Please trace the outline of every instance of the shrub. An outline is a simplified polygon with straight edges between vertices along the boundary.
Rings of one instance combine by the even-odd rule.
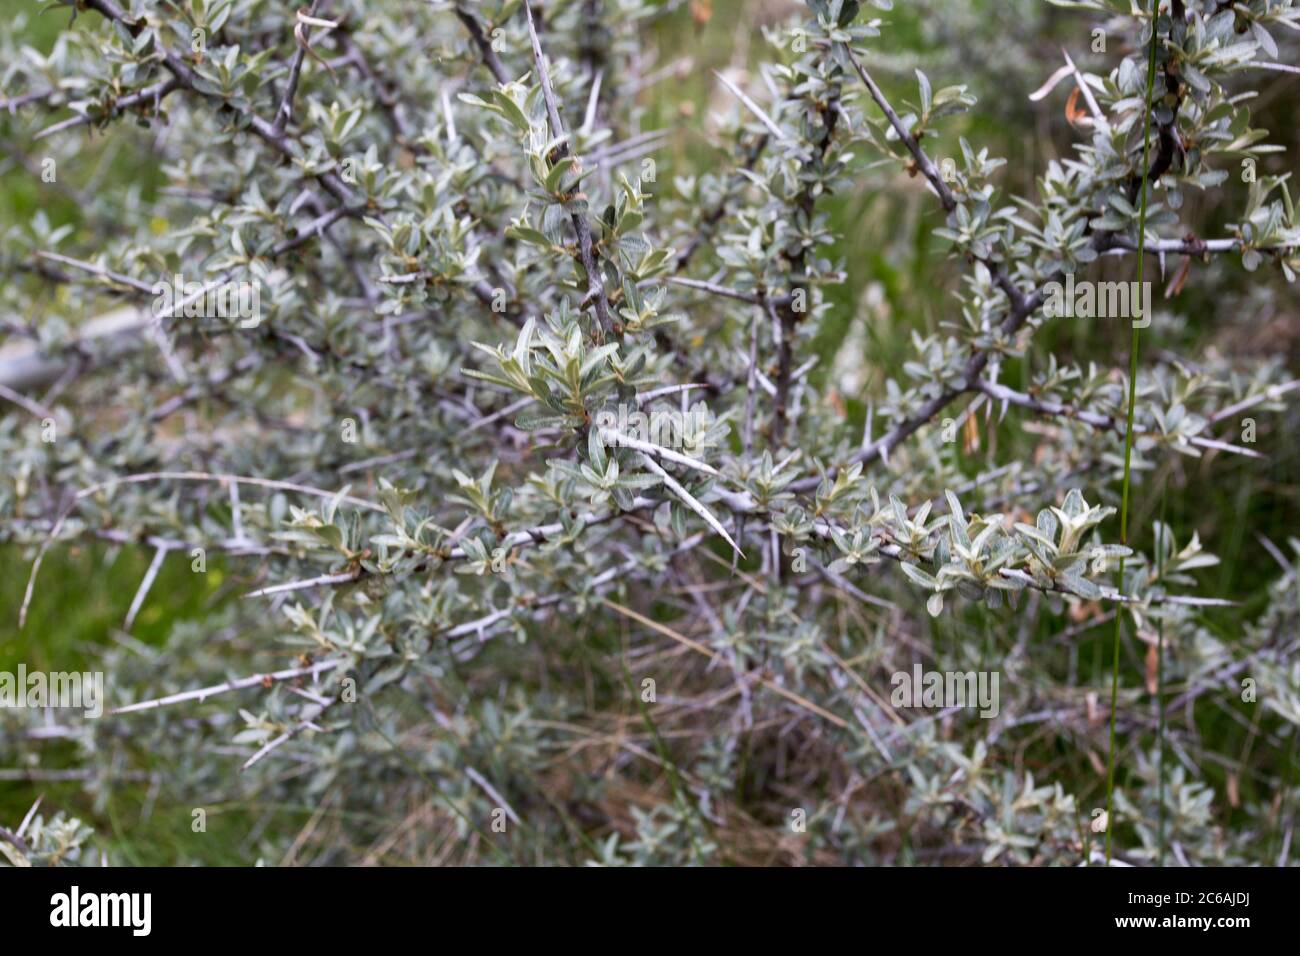
[[[115,711],[98,720],[5,710],[2,750],[31,779],[65,765],[101,816],[127,773],[148,782],[141,812],[189,834],[214,826],[237,861],[388,860],[646,864],[749,862],[1259,863],[1285,858],[1299,699],[1296,572],[1278,550],[1282,575],[1237,634],[1223,633],[1226,600],[1196,573],[1215,564],[1195,530],[1153,516],[1205,468],[1238,468],[1296,384],[1280,361],[1138,349],[1179,321],[1181,288],[1245,269],[1261,296],[1287,289],[1300,266],[1293,203],[1248,99],[1300,12],[1289,0],[1161,2],[1158,17],[1111,0],[1070,3],[1092,70],[1065,63],[1033,97],[1069,97],[1074,151],[1045,163],[1023,197],[995,185],[1006,162],[953,129],[978,104],[968,86],[916,70],[903,93],[887,96],[873,75],[894,17],[889,1],[815,0],[768,28],[762,66],[747,79],[718,75],[720,116],[689,120],[718,149],[707,172],[676,172],[640,91],[654,81],[645,40],[681,2],[315,2],[297,13],[263,0],[77,0],[51,54],[5,48],[9,134],[37,174],[81,203],[82,222],[55,226],[42,210],[5,226],[1,265],[11,344],[0,356],[1,528],[30,583],[7,619],[22,625],[47,558],[96,540],[154,555],[119,635],[90,652]],[[942,221],[932,232],[952,260],[931,262],[952,296],[881,387],[842,392],[818,361],[825,338],[870,321],[870,304],[835,297],[865,251],[839,243],[831,215],[846,194],[922,187]],[[128,636],[164,562],[226,577],[240,596],[148,643]],[[78,820],[29,815],[0,841],[7,855],[47,862],[98,861]],[[157,174],[104,189],[82,149],[107,129]],[[1104,324],[1116,359],[1105,366],[1044,343],[1054,324]],[[1211,239],[1194,217],[1216,195],[1240,211]],[[1228,806],[1214,806],[1210,775],[1227,767]],[[861,369],[863,356],[833,349],[836,371]],[[307,828],[274,809],[306,806]],[[174,861],[211,858],[182,842]]]

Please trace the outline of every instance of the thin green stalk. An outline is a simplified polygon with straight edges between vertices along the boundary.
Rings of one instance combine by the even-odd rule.
[[[712,839],[715,835],[711,821],[702,813],[679,773],[678,767],[672,758],[644,701],[637,692],[624,655],[620,660],[627,689],[638,708],[650,734],[659,757],[668,775],[669,786],[680,810],[695,817]],[[693,828],[688,825],[687,834],[693,853],[703,863],[703,855]]]
[[[1291,794],[1293,789],[1295,756],[1297,748],[1297,743],[1300,739],[1300,727],[1292,727],[1290,746],[1286,758],[1283,790],[1277,819],[1269,845],[1268,857],[1272,858],[1279,838],[1286,839],[1282,836],[1283,828],[1290,817]],[[1288,859],[1279,854],[1276,866],[1282,867],[1288,865]],[[1295,583],[1300,586],[1300,571],[1297,570]],[[1287,846],[1289,856],[1289,842]]]
[[[1165,760],[1166,749],[1165,732],[1164,684],[1163,679],[1165,622],[1163,617],[1158,619],[1157,672],[1158,760],[1158,865],[1163,867],[1166,853]],[[1160,524],[1161,534],[1156,544],[1157,575],[1163,586],[1165,545],[1169,535],[1167,520],[1167,492],[1168,478],[1167,473],[1162,488],[1160,511]]]
[[[1145,300],[1142,290],[1144,277],[1145,233],[1148,204],[1148,180],[1151,117],[1156,68],[1158,0],[1152,0],[1151,23],[1151,36],[1143,127],[1143,159],[1140,170],[1141,181],[1140,192],[1141,197],[1137,246],[1137,280],[1139,301]],[[1111,863],[1114,824],[1113,811],[1116,747],[1116,724],[1120,647],[1124,615],[1121,608],[1116,612],[1114,636],[1108,762],[1106,820],[1106,863]],[[1134,323],[1131,339],[1128,399],[1121,509],[1120,545],[1127,545],[1129,500],[1140,334],[1140,328]],[[1125,562],[1121,556],[1118,573],[1118,588],[1122,593]]]

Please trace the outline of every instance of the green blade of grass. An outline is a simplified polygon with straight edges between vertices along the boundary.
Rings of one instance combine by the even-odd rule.
[[[1151,19],[1151,34],[1143,125],[1143,160],[1141,166],[1139,229],[1137,244],[1137,284],[1140,297],[1144,276],[1145,233],[1148,205],[1148,178],[1150,143],[1150,133],[1158,38],[1158,0],[1152,0]],[[1115,775],[1117,702],[1120,647],[1124,615],[1120,610],[1115,616],[1108,757],[1106,819],[1106,863],[1110,865],[1113,849],[1113,800]],[[1121,507],[1120,545],[1126,545],[1130,494],[1131,466],[1136,397],[1136,384],[1140,338],[1140,327],[1135,323],[1132,327]],[[1122,593],[1125,562],[1121,555],[1118,572],[1118,590]]]

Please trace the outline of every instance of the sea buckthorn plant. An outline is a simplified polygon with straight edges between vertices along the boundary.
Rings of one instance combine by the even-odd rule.
[[[39,191],[0,222],[0,527],[5,665],[103,673],[106,701],[98,719],[66,707],[0,707],[0,765],[21,799],[3,802],[0,854],[17,865],[167,862],[295,863],[1185,865],[1290,861],[1300,700],[1294,479],[1286,461],[1293,379],[1284,339],[1262,352],[1197,332],[1294,318],[1300,250],[1285,147],[1251,112],[1279,99],[1293,116],[1300,7],[1289,0],[1095,0],[993,4],[1018,21],[992,37],[975,4],[638,0],[312,0],[48,0],[21,5],[19,22],[61,23],[44,51],[8,35],[0,46],[5,172]],[[51,611],[45,598],[89,554],[88,575],[113,574],[123,553],[141,559],[112,622],[68,642],[79,585]],[[672,38],[722,22],[755,40],[718,72],[675,54]],[[150,608],[184,587],[204,595],[201,611],[148,629]]]

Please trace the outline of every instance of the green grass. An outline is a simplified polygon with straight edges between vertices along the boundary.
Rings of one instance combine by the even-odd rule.
[[[38,578],[24,631],[16,631],[17,616],[31,565],[18,546],[0,546],[0,670],[11,670],[20,660],[33,669],[74,670],[93,662],[95,645],[107,643],[120,628],[152,557],[152,551],[132,546],[110,547],[98,544],[91,546],[54,546],[48,553]],[[214,557],[205,574],[193,574],[188,554],[177,552],[167,557],[136,619],[131,635],[147,644],[163,644],[175,621],[203,619],[222,593],[226,575],[223,563]]]
[[[15,626],[31,563],[18,546],[0,546],[0,671],[14,672],[20,662],[33,671],[78,671],[95,669],[96,649],[120,636],[124,618],[151,559],[150,551],[133,547],[55,546],[48,553],[38,579],[25,628],[20,633]],[[192,574],[187,553],[172,554],[164,563],[135,621],[131,636],[147,644],[163,645],[176,622],[204,620],[226,597],[227,570],[220,559],[209,561],[207,574]],[[45,793],[51,807],[73,808],[107,832],[114,832],[123,816],[118,805],[143,802],[145,789],[132,783],[115,792],[104,814],[96,813],[78,784],[6,782],[0,789],[0,821],[18,821],[38,796]],[[73,766],[74,753],[69,747],[42,745],[42,767]]]

